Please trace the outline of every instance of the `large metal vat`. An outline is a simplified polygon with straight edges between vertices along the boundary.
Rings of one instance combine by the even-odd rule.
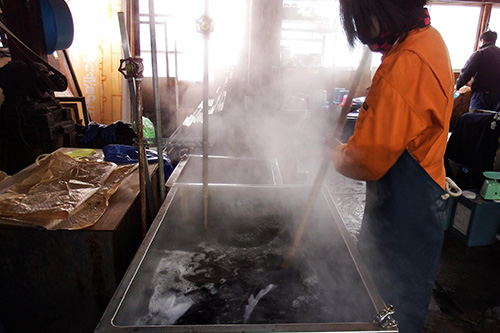
[[[96,332],[292,332],[397,332],[397,328],[385,328],[372,320],[386,307],[369,277],[363,264],[330,196],[325,189],[319,197],[310,216],[308,227],[292,260],[283,265],[310,191],[309,186],[261,186],[209,185],[208,229],[204,230],[202,186],[175,184],[170,191],[146,237],[97,327]]]
[[[209,155],[207,158],[208,164],[208,183],[213,184],[239,184],[282,185],[283,182],[278,164],[276,159],[272,159],[268,160]],[[203,181],[202,177],[203,159],[203,155],[186,155],[180,161],[167,181],[166,185],[171,188],[175,183],[192,184],[201,184]]]

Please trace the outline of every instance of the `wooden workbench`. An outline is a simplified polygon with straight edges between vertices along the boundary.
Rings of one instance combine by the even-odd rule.
[[[7,332],[89,332],[93,331],[134,255],[142,241],[139,194],[139,175],[137,169],[124,180],[110,199],[108,208],[102,217],[92,226],[84,229],[71,231],[65,230],[52,231],[15,226],[0,226],[0,319]],[[32,165],[0,183],[0,192],[26,178],[36,166]],[[157,184],[157,164],[150,164],[149,169],[153,184]],[[158,193],[158,186],[154,187],[153,192]]]

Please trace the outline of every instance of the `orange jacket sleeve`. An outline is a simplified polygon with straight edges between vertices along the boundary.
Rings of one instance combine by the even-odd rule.
[[[369,93],[359,115],[355,129],[355,133],[345,145],[340,146],[335,160],[338,171],[347,176],[356,179],[372,181],[381,178],[396,161],[402,153],[410,141],[417,137],[428,125],[416,115],[405,100],[390,84],[380,77],[375,77]]]
[[[366,99],[357,120],[354,133],[347,143],[339,146],[335,149],[333,158],[337,170],[345,176],[359,180],[372,181],[380,179],[397,160],[406,148],[437,183],[443,187],[445,177],[443,160],[453,100],[453,77],[446,49],[440,37],[434,43],[438,45],[433,49],[429,42],[429,37],[415,34],[407,37],[404,44],[396,46],[384,58],[374,77]],[[419,52],[419,44],[425,44],[424,52]],[[444,55],[435,54],[444,47]],[[427,33],[438,34],[432,27]],[[431,41],[437,38],[431,35]]]

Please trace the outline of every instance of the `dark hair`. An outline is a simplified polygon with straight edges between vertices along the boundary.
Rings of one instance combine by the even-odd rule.
[[[348,41],[351,46],[354,46],[355,41],[358,40],[366,44],[371,38],[374,21],[378,22],[381,31],[385,34],[399,34],[409,30],[411,26],[415,24],[422,15],[422,9],[426,4],[428,0],[340,0],[340,8],[341,18]]]
[[[483,32],[479,38],[484,40],[484,42],[491,43],[495,44],[497,39],[497,33],[493,31],[488,30],[488,31]]]

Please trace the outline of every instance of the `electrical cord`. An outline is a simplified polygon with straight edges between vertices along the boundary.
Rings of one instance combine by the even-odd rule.
[[[458,197],[462,195],[462,191],[460,187],[450,178],[446,177],[445,189],[447,193],[442,195],[442,199],[446,200],[451,197]]]

